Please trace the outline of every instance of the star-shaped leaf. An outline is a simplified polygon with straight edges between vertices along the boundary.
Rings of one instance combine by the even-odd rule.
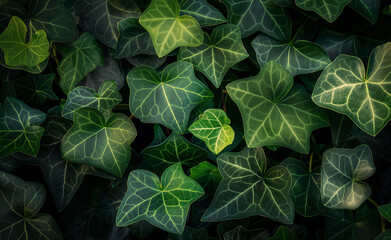
[[[128,179],[128,188],[119,208],[116,220],[118,226],[126,226],[141,220],[146,220],[153,225],[171,233],[177,234],[181,234],[184,229],[190,204],[194,202],[204,194],[202,187],[195,181],[185,175],[182,169],[181,164],[177,163],[169,167],[164,171],[160,181],[158,176],[146,170],[135,170],[130,173]]]
[[[222,177],[217,167],[206,161],[204,161],[199,164],[195,166],[190,169],[190,177],[198,182],[203,188],[205,192],[205,196],[209,197],[214,195],[217,188],[219,184],[222,179]]]
[[[46,34],[44,30],[39,30],[33,33],[30,38],[28,42],[26,42],[26,38],[27,28],[23,21],[14,15],[11,19],[7,27],[0,36],[0,48],[4,54],[5,62],[8,66],[15,67],[22,66],[29,67],[33,67],[41,63],[48,58],[49,54],[49,42],[47,38]]]
[[[235,133],[231,126],[229,125],[231,122],[224,111],[220,109],[207,109],[204,113],[200,118],[189,127],[189,131],[196,137],[204,141],[209,150],[215,154],[219,153],[227,146],[233,143]]]
[[[164,1],[158,0],[152,0],[152,2],[146,10],[142,14],[139,21],[142,26],[150,33],[156,52],[159,57],[163,57],[178,47],[183,46],[196,47],[202,44],[204,37],[200,26],[196,19],[187,15],[180,16],[180,7],[177,0],[168,0]]]
[[[369,185],[362,181],[370,177],[375,172],[375,168],[371,151],[367,145],[361,145],[353,149],[337,148],[330,149],[325,151],[322,156],[321,179],[321,194],[322,202],[326,207],[336,209],[342,209],[355,210],[371,195],[371,189]]]
[[[301,8],[308,11],[313,11],[329,22],[332,22],[336,20],[342,12],[344,8],[351,0],[295,0],[296,5]]]
[[[99,89],[98,94],[92,89],[87,87],[81,86],[76,88],[69,92],[67,100],[62,109],[62,116],[69,119],[73,120],[73,112],[77,109],[84,107],[90,107],[98,110],[102,112],[105,116],[109,116],[112,108],[116,105],[122,101],[122,97],[117,88],[116,81],[108,80],[103,82]]]
[[[130,145],[136,137],[136,130],[131,120],[125,115],[118,113],[113,114],[107,121],[101,112],[92,108],[85,107],[77,109],[73,112],[74,122],[73,126],[62,139],[61,144],[61,153],[64,159],[71,162],[85,164],[93,166],[108,172],[113,175],[118,176],[123,176],[129,163],[131,151]]]
[[[0,158],[11,154],[15,152],[22,152],[29,155],[34,156],[38,154],[41,138],[45,130],[42,126],[36,126],[40,124],[45,120],[46,117],[44,113],[38,110],[31,108],[22,101],[8,96],[5,101],[0,114]]]
[[[299,85],[294,84],[292,75],[279,64],[275,62],[268,62],[261,70],[257,76],[235,81],[227,85],[227,89],[230,96],[238,106],[242,115],[246,141],[248,147],[259,147],[273,145],[281,145],[302,153],[308,153],[310,146],[309,138],[312,131],[319,128],[327,126],[328,122],[326,113],[312,102],[305,88]]]
[[[204,74],[214,85],[217,89],[219,87],[227,71],[234,65],[248,57],[248,55],[241,40],[239,28],[235,25],[227,24],[216,27],[213,31],[210,37],[206,34],[205,35],[203,44],[198,47],[182,47],[178,56],[179,60],[191,62],[195,68]]]
[[[262,148],[247,148],[237,153],[224,153],[219,156],[217,161],[219,170],[223,178],[218,187],[216,193],[210,206],[205,212],[201,221],[221,221],[225,220],[243,218],[255,215],[261,215],[282,223],[291,224],[294,218],[294,206],[289,192],[291,185],[291,177],[288,170],[281,166],[275,166],[266,171],[267,163],[266,157]]]
[[[180,8],[180,14],[183,15],[188,15],[194,17],[200,25],[201,27],[212,26],[220,24],[226,22],[226,20],[223,14],[217,9],[210,4],[205,0],[179,0]]]
[[[333,110],[339,113],[347,115],[357,126],[370,135],[375,136],[384,128],[391,118],[391,76],[389,73],[391,70],[391,43],[386,43],[374,49],[371,54],[366,72],[363,63],[360,58],[346,55],[340,55],[329,65],[324,70],[316,83],[312,96],[313,101],[319,106]]]
[[[183,137],[179,135],[174,132],[169,137],[159,144],[154,146],[150,146],[144,149],[140,154],[142,161],[144,161],[153,172],[159,175],[168,167],[178,162],[188,167],[192,167],[203,161],[207,160],[207,152],[203,149],[191,143]]]
[[[176,62],[167,66],[160,75],[155,70],[150,67],[143,66],[137,67],[132,69],[127,76],[127,80],[130,90],[129,106],[132,114],[143,122],[150,123],[159,123],[179,133],[183,134],[186,130],[191,111],[201,102],[210,100],[213,96],[211,91],[195,77],[192,64],[185,62]]]

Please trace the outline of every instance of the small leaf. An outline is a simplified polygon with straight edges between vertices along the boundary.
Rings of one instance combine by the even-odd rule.
[[[260,240],[265,240],[269,239],[269,234],[267,230],[268,229],[262,229],[248,230],[242,226],[239,226],[234,229],[225,233],[224,234],[223,236],[224,240],[255,240],[253,239]]]
[[[382,216],[390,222],[391,222],[391,203],[385,205],[383,205],[378,208],[378,210]]]
[[[269,240],[298,240],[297,236],[290,230],[286,227],[282,226],[280,226],[277,231]]]
[[[130,173],[128,179],[128,188],[119,208],[116,219],[117,226],[126,226],[141,220],[146,220],[153,225],[171,233],[177,234],[181,234],[184,229],[190,204],[194,202],[204,194],[202,187],[195,181],[185,175],[180,164],[178,163],[169,167],[164,171],[160,181],[158,176],[146,170],[135,170]]]
[[[205,0],[179,0],[180,8],[180,14],[183,15],[188,15],[194,17],[200,25],[201,27],[212,26],[220,24],[226,22],[226,20],[223,14],[217,9],[210,4]]]
[[[198,182],[203,188],[205,192],[205,196],[209,197],[214,195],[217,188],[222,179],[222,177],[217,167],[213,165],[206,161],[204,161],[199,164],[195,166],[190,169],[190,177]]]
[[[344,8],[351,0],[295,0],[296,5],[301,8],[308,11],[313,11],[315,12],[330,23],[336,20],[342,12]]]

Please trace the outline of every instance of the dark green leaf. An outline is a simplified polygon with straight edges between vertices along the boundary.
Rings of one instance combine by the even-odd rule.
[[[209,197],[214,195],[217,188],[219,184],[222,179],[222,177],[217,167],[213,165],[206,161],[204,161],[199,164],[195,166],[190,169],[190,177],[198,182],[203,188],[205,192],[205,196]]]
[[[179,0],[180,8],[180,15],[188,15],[194,17],[200,25],[201,27],[217,25],[226,22],[226,20],[223,14],[217,9],[211,5],[205,0]]]
[[[387,240],[391,239],[391,229],[387,229],[389,230],[386,230],[377,236],[375,240]]]
[[[375,24],[378,18],[379,14],[381,0],[352,0],[349,4],[348,6],[355,10],[357,12],[369,21],[372,25]]]
[[[351,0],[295,0],[296,5],[301,8],[308,11],[313,11],[329,22],[332,22],[336,20],[342,12],[344,8]]]
[[[384,205],[383,205],[378,208],[379,211],[382,216],[390,222],[391,222],[391,203],[388,204]]]
[[[287,228],[283,226],[280,226],[277,231],[269,240],[298,240],[297,236],[290,230]]]
[[[242,226],[239,226],[234,229],[228,232],[224,233],[224,240],[255,240],[253,239],[260,240],[265,240],[269,239],[269,234],[267,230],[266,229],[262,229],[248,230]]]
[[[129,57],[125,59],[131,64],[136,67],[141,66],[146,66],[156,69],[163,65],[166,61],[167,57],[159,58],[158,56],[154,55],[149,55],[141,54],[133,57]]]

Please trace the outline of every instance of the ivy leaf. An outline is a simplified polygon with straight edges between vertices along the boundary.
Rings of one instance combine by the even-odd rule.
[[[133,57],[129,57],[125,59],[131,64],[136,67],[139,66],[148,66],[154,69],[156,69],[163,65],[166,62],[167,56],[160,58],[158,56],[154,55],[149,55],[141,54]]]
[[[200,25],[201,27],[212,26],[220,24],[226,22],[226,20],[223,14],[217,9],[210,4],[205,0],[179,0],[180,10],[180,14],[183,15],[188,15],[194,17]]]
[[[247,37],[256,32],[260,31],[280,41],[286,41],[290,39],[291,31],[291,21],[287,10],[277,5],[271,0],[222,0],[228,8],[228,23],[236,25],[240,28],[241,32],[243,38]]]
[[[371,151],[367,145],[361,145],[353,149],[337,148],[329,149],[324,152],[322,157],[321,178],[321,194],[322,202],[326,207],[336,209],[342,209],[355,210],[371,195],[371,189],[369,185],[362,181],[370,177],[375,171],[375,167],[374,165]]]
[[[242,151],[237,153],[224,153],[219,156],[217,161],[219,170],[223,178],[218,187],[216,193],[210,206],[205,212],[201,221],[221,221],[225,220],[243,218],[255,215],[261,215],[282,223],[291,224],[294,218],[294,207],[289,190],[291,186],[291,177],[288,170],[281,166],[275,166],[266,171],[267,163],[266,157],[262,148],[247,148]]]
[[[314,104],[312,102],[304,87],[294,84],[292,75],[279,64],[275,62],[268,62],[261,70],[257,76],[247,78],[235,81],[227,85],[227,89],[230,96],[238,106],[242,115],[246,141],[248,147],[257,147],[275,145],[281,145],[301,153],[308,153],[310,146],[309,138],[312,131],[328,125],[327,116],[325,112]]]
[[[376,240],[386,240],[391,238],[391,229],[387,229],[389,230],[386,230],[378,235],[375,239]]]
[[[8,173],[0,171],[0,212],[3,217],[0,220],[0,238],[3,239],[63,239],[61,231],[59,227],[52,216],[48,214],[38,213],[44,203],[46,196],[45,187],[39,183],[31,182],[26,182],[19,178]]]
[[[213,165],[206,161],[204,161],[195,166],[190,169],[190,175],[189,177],[197,181],[203,188],[205,192],[205,196],[209,197],[214,195],[217,188],[222,179],[222,177],[217,167]]]
[[[169,234],[169,239],[172,240],[217,240],[217,238],[213,238],[208,235],[208,231],[205,228],[195,229],[188,226],[185,226],[185,228],[182,234],[181,235],[173,234]]]
[[[324,69],[316,84],[312,96],[313,101],[318,105],[346,115],[353,120],[355,124],[368,134],[375,136],[384,128],[391,118],[391,76],[389,73],[391,70],[391,43],[386,43],[376,48],[372,51],[368,65],[367,72],[360,58],[352,56],[340,55],[329,65]]]
[[[224,234],[223,236],[224,240],[251,240],[255,239],[260,240],[265,240],[269,239],[269,234],[267,230],[268,229],[262,229],[248,230],[242,226],[239,226],[234,229],[225,233]]]
[[[216,27],[213,31],[210,37],[206,34],[205,35],[203,44],[201,46],[192,48],[188,47],[182,47],[178,55],[178,60],[191,62],[195,68],[204,74],[213,83],[216,88],[220,87],[222,81],[227,71],[234,65],[248,57],[248,55],[241,40],[239,28],[235,25],[227,24]]]
[[[277,231],[269,240],[298,240],[297,236],[289,229],[288,228],[284,226],[280,226]]]
[[[365,18],[373,25],[375,24],[379,16],[379,12],[380,8],[381,0],[352,0],[349,4],[348,6],[355,10],[357,12]]]
[[[384,205],[383,205],[378,208],[379,213],[386,219],[390,222],[391,222],[391,203],[388,204]]]
[[[50,58],[47,58],[42,62],[39,64],[32,67],[24,66],[26,65],[15,66],[11,66],[7,65],[5,61],[4,54],[1,50],[0,53],[0,65],[1,65],[9,69],[16,70],[23,70],[29,73],[37,74],[42,72],[46,67],[48,63],[49,59]]]
[[[60,86],[66,95],[90,72],[93,71],[96,67],[104,65],[104,60],[102,51],[98,43],[93,36],[88,33],[83,33],[75,43],[66,45],[58,46],[58,51],[61,53],[62,57],[61,61],[58,67],[58,72],[61,78],[60,82]]]
[[[0,36],[0,48],[4,54],[5,63],[9,66],[14,67],[24,66],[29,67],[33,67],[41,63],[48,58],[49,54],[49,43],[45,31],[41,30],[36,31],[30,38],[29,42],[26,42],[26,38],[27,28],[23,21],[14,15],[11,19],[7,27]]]
[[[308,11],[312,11],[318,14],[330,23],[336,20],[342,12],[344,8],[351,0],[295,0],[296,5],[301,8]]]
[[[137,67],[132,69],[127,76],[127,80],[130,90],[130,95],[129,104],[131,113],[143,122],[150,123],[159,123],[179,133],[183,134],[186,130],[190,113],[199,103],[210,100],[213,96],[211,91],[195,77],[192,64],[185,62],[176,62],[167,66],[159,76],[157,72],[150,67],[143,66]]]
[[[129,163],[131,150],[130,145],[136,137],[136,130],[131,120],[125,115],[118,113],[113,114],[107,121],[101,112],[92,108],[85,107],[77,109],[73,112],[74,118],[74,125],[63,138],[61,142],[61,153],[64,159],[71,162],[85,164],[93,166],[103,170],[115,176],[123,176]]]
[[[142,14],[139,21],[142,26],[150,33],[154,47],[158,56],[162,57],[168,54],[173,50],[179,47],[183,46],[196,47],[202,44],[204,37],[200,26],[196,19],[187,15],[180,16],[180,7],[177,0],[168,0],[164,1],[156,0],[152,0],[152,2],[146,10]]]
[[[61,141],[66,132],[72,127],[72,121],[69,120],[60,116],[49,116],[49,114],[42,126],[45,128],[45,132],[42,138],[41,142],[41,146],[51,146],[59,144]]]
[[[135,170],[130,173],[128,179],[128,188],[119,208],[116,219],[117,226],[126,226],[141,220],[146,220],[153,225],[171,233],[177,234],[181,234],[184,229],[190,204],[194,202],[204,194],[202,187],[195,181],[185,175],[182,169],[181,164],[177,163],[169,167],[164,171],[160,181],[158,176],[146,170]]]
[[[154,146],[150,146],[144,149],[140,154],[142,161],[147,163],[148,167],[155,173],[159,175],[168,167],[174,164],[179,162],[179,163],[189,167],[192,167],[203,161],[207,160],[207,152],[203,149],[191,143],[183,137],[179,135],[174,132],[166,139],[160,144]]]
[[[87,87],[81,86],[76,88],[69,92],[67,100],[62,109],[62,116],[71,120],[73,120],[73,114],[75,110],[81,108],[86,107],[90,107],[98,110],[104,114],[105,116],[109,116],[112,108],[122,101],[122,97],[117,88],[116,81],[108,80],[103,82],[99,89],[98,94],[92,89]]]
[[[315,43],[304,40],[285,42],[277,41],[270,37],[260,33],[251,43],[256,53],[257,59],[260,66],[261,67],[265,66],[269,61],[275,61],[282,65],[286,69],[294,76],[301,74],[307,74],[322,70],[330,63],[330,59],[322,48],[322,47]]]
[[[41,138],[45,130],[42,126],[36,126],[40,124],[45,120],[45,114],[38,110],[29,107],[23,101],[10,97],[6,98],[1,110],[0,119],[0,158],[11,154],[15,152],[22,152],[29,155],[34,156],[38,154]]]
[[[220,153],[225,147],[233,143],[235,133],[231,126],[229,125],[231,122],[224,111],[220,109],[207,109],[204,113],[200,118],[189,127],[189,131],[196,137],[204,141],[210,151],[216,154]]]

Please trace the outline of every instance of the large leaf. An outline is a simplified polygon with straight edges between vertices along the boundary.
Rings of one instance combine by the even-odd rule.
[[[118,113],[114,114],[106,121],[102,113],[95,109],[86,107],[80,108],[73,112],[74,120],[74,124],[61,141],[61,153],[64,159],[68,161],[90,165],[106,171],[115,176],[123,176],[129,163],[131,151],[130,145],[136,137],[136,130],[132,122],[127,116]]]
[[[177,0],[168,0],[164,1],[158,0],[152,0],[152,2],[148,8],[142,14],[139,21],[142,26],[150,33],[154,47],[158,56],[162,57],[168,54],[177,47],[183,46],[196,47],[202,44],[204,37],[200,25],[193,17],[186,15],[180,16],[180,7]]]
[[[295,0],[296,5],[301,8],[308,11],[313,11],[329,22],[332,22],[336,20],[342,12],[344,8],[351,0]]]
[[[140,154],[142,161],[146,163],[151,170],[155,173],[159,175],[168,167],[178,162],[188,167],[192,167],[203,161],[207,160],[207,152],[203,149],[191,143],[183,137],[179,135],[174,132],[166,139],[161,143],[157,145],[148,147],[143,150]]]
[[[232,144],[235,136],[235,132],[229,124],[231,123],[230,119],[227,117],[225,112],[221,109],[207,109],[200,118],[189,127],[189,131],[196,137],[204,141],[209,150],[213,153],[216,154],[220,153],[226,146]]]
[[[316,84],[312,96],[313,101],[318,105],[346,115],[352,119],[355,124],[367,133],[376,136],[385,126],[391,118],[391,76],[389,73],[391,70],[391,43],[387,43],[374,49],[369,60],[367,71],[366,72],[363,62],[358,57],[343,55],[339,56],[329,65],[324,69]]]
[[[104,60],[102,51],[98,43],[92,35],[88,33],[83,33],[75,43],[66,45],[59,46],[58,49],[62,56],[61,62],[58,67],[58,72],[61,78],[60,82],[60,86],[64,92],[64,93],[68,94],[89,72],[93,71],[96,67],[104,65]]]
[[[287,10],[277,5],[271,0],[221,0],[228,6],[228,23],[236,25],[241,29],[242,37],[246,37],[256,32],[260,31],[280,41],[286,41],[290,39],[291,31],[291,21]]]
[[[6,156],[16,152],[22,152],[29,155],[35,156],[38,154],[41,138],[45,130],[43,127],[37,126],[45,120],[45,114],[38,110],[29,107],[23,101],[11,97],[7,97],[2,107],[0,117],[0,157]]]
[[[45,187],[39,183],[31,182],[26,182],[19,178],[11,174],[0,171],[0,215],[2,216],[0,219],[0,238],[3,239],[63,239],[61,231],[52,216],[48,214],[38,213],[44,203],[46,196]]]
[[[92,89],[87,87],[81,86],[76,88],[69,92],[67,100],[62,109],[62,116],[69,119],[73,120],[73,112],[77,109],[84,107],[90,107],[98,110],[102,112],[105,116],[109,116],[112,108],[116,105],[122,101],[122,96],[118,91],[116,82],[110,80],[103,82],[99,89],[98,93]]]
[[[27,28],[23,21],[14,15],[11,19],[7,27],[0,36],[0,49],[4,52],[4,56],[5,62],[8,66],[14,67],[23,66],[29,67],[33,67],[41,63],[48,58],[49,54],[49,42],[46,35],[45,31],[39,30],[33,33],[30,38],[28,42],[26,42],[26,38]]]
[[[202,102],[210,99],[214,96],[211,91],[195,77],[192,64],[185,62],[177,62],[169,65],[164,69],[160,76],[155,70],[150,67],[141,66],[132,69],[127,76],[127,80],[130,90],[129,106],[132,114],[143,122],[152,123],[159,123],[181,134],[185,132],[192,109]]]
[[[361,145],[353,149],[337,148],[329,149],[324,152],[322,157],[321,178],[321,194],[322,202],[326,207],[336,209],[342,209],[355,210],[371,195],[371,189],[369,185],[362,181],[370,177],[375,171],[375,167],[374,165],[371,151],[367,145]]]
[[[248,55],[241,40],[239,28],[235,25],[227,24],[216,27],[213,31],[210,37],[206,34],[205,35],[203,44],[201,46],[192,48],[188,47],[182,47],[178,56],[178,60],[188,61],[192,63],[196,69],[203,73],[214,85],[217,89],[219,87],[227,71],[234,65],[248,57]]]
[[[291,177],[288,170],[281,166],[275,166],[266,171],[267,163],[266,157],[262,148],[247,148],[242,151],[237,153],[224,153],[219,156],[217,161],[219,170],[223,178],[218,187],[216,193],[210,206],[205,212],[201,221],[218,221],[242,218],[255,215],[260,215],[265,216],[273,220],[288,224],[292,224],[294,217],[294,207],[289,190],[291,186]]]
[[[128,178],[128,188],[119,208],[116,220],[118,226],[126,226],[141,220],[146,220],[153,225],[171,233],[181,234],[184,229],[187,215],[190,205],[204,194],[202,187],[195,181],[185,175],[180,164],[178,163],[167,168],[164,172],[160,181],[158,176],[146,170],[135,170],[131,172]]]
[[[226,20],[223,14],[217,9],[210,4],[205,0],[179,0],[180,8],[180,14],[183,15],[188,15],[194,17],[197,21],[202,27],[209,26],[217,25],[226,22]]]
[[[217,167],[213,165],[206,161],[204,161],[199,164],[195,166],[190,169],[190,177],[198,182],[203,188],[207,197],[212,196],[214,195],[217,188],[219,184],[222,179],[222,177]]]
[[[279,64],[275,62],[270,62],[261,69],[258,75],[244,79],[235,81],[227,85],[227,89],[230,96],[238,106],[242,115],[246,140],[248,147],[259,147],[273,145],[281,145],[302,153],[308,153],[310,146],[309,138],[312,131],[328,125],[327,116],[324,111],[313,104],[309,96],[304,87],[294,84],[292,75]]]
[[[372,25],[376,23],[377,19],[378,19],[381,1],[382,0],[352,0],[349,4],[349,6],[369,21]]]

